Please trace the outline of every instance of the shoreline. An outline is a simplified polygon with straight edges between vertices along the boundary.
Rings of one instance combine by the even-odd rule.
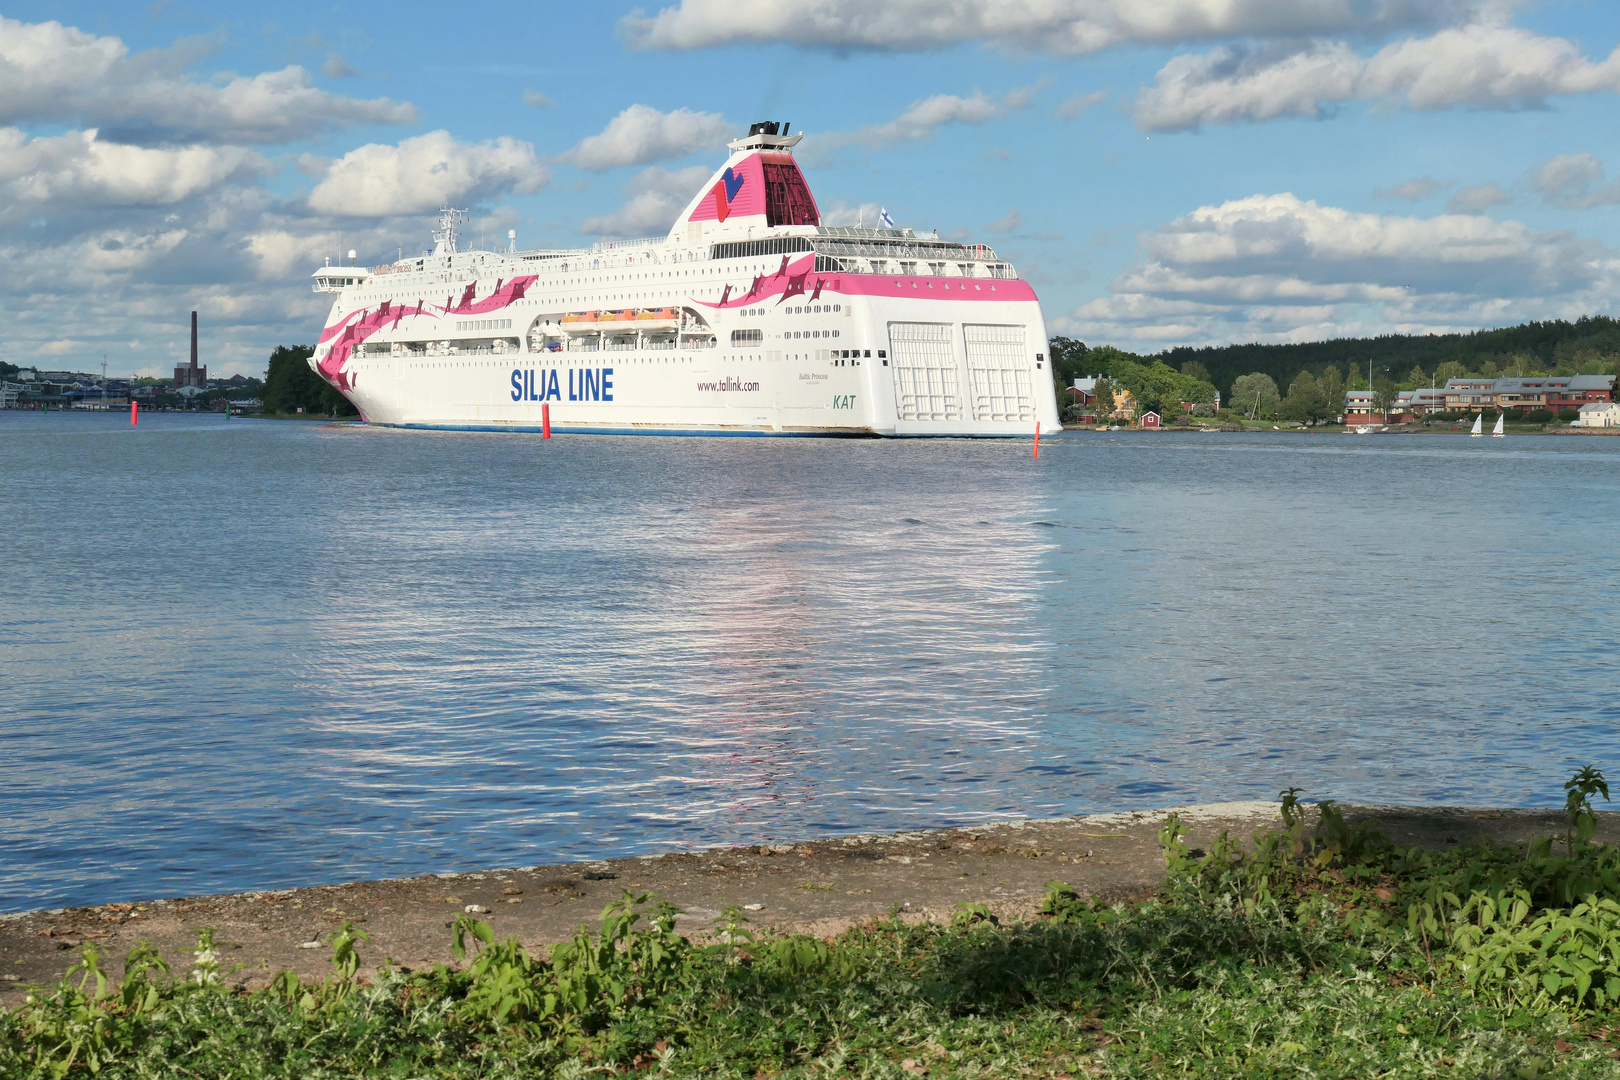
[[[1112,901],[1144,897],[1163,883],[1165,867],[1156,835],[1167,814],[1179,813],[1189,845],[1206,848],[1223,828],[1245,841],[1254,831],[1281,825],[1275,803],[1239,802],[1039,820],[1012,820],[946,829],[849,836],[746,847],[723,847],[616,859],[461,872],[274,890],[0,914],[0,1008],[20,1005],[28,985],[55,982],[77,959],[79,946],[93,942],[105,952],[104,965],[114,979],[121,978],[123,957],[137,941],[150,941],[178,970],[188,962],[200,928],[213,927],[232,984],[256,990],[285,968],[314,979],[326,970],[329,950],[320,942],[347,919],[372,937],[361,948],[363,970],[372,971],[387,959],[409,968],[452,963],[449,926],[457,914],[470,911],[536,952],[565,939],[581,924],[592,924],[624,890],[656,894],[683,909],[679,932],[700,940],[733,904],[760,928],[830,937],[894,912],[907,921],[948,923],[959,904],[982,904],[1004,921],[1030,917],[1051,881],[1064,881],[1083,896]],[[1385,834],[1400,845],[1436,848],[1482,839],[1516,844],[1561,832],[1565,815],[1558,809],[1370,806],[1344,806],[1348,821],[1378,819]],[[1620,812],[1602,812],[1598,838],[1620,841]]]

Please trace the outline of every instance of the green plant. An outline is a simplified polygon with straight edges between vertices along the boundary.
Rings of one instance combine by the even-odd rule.
[[[1610,801],[1608,786],[1601,771],[1588,764],[1578,771],[1564,784],[1568,830],[1565,835],[1566,847],[1572,855],[1576,844],[1584,847],[1590,843],[1596,828],[1596,815],[1591,799],[1592,794],[1601,794],[1605,801]]]

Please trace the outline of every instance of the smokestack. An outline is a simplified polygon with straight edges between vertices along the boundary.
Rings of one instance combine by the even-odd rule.
[[[190,368],[194,373],[198,366],[198,312],[194,309],[191,313],[191,336],[190,359]]]

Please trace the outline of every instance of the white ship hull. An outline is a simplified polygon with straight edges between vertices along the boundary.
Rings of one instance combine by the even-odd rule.
[[[779,138],[761,156],[757,142],[739,148],[711,191],[702,192],[666,239],[556,252],[458,252],[448,225],[437,252],[373,271],[331,266],[317,273],[317,290],[340,293],[310,365],[353,401],[367,422],[393,426],[469,430],[610,433],[748,435],[1029,436],[1060,427],[1041,309],[1032,289],[986,248],[967,248],[897,230],[824,229],[815,224],[773,225],[744,202],[745,180],[784,158]],[[801,216],[814,221],[813,201]]]

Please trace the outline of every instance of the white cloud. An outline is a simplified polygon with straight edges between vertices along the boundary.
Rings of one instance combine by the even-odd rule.
[[[550,171],[537,160],[532,145],[506,137],[479,144],[461,143],[441,130],[403,140],[397,145],[367,143],[334,162],[307,198],[310,207],[319,213],[368,217],[425,213],[455,202],[477,200],[510,191],[524,195],[537,190],[550,180]]]
[[[684,108],[665,113],[645,105],[633,104],[616,116],[601,133],[586,138],[560,158],[587,170],[598,171],[621,166],[639,165],[684,157],[696,151],[721,149],[737,132],[718,114],[697,112]]]
[[[1020,211],[1014,207],[1007,214],[986,226],[987,230],[1003,234],[1011,233],[1022,228],[1023,224]]]
[[[1600,63],[1585,58],[1575,43],[1507,26],[1480,23],[1443,30],[1430,36],[1394,42],[1366,59],[1344,42],[1318,40],[1305,45],[1226,45],[1204,54],[1176,56],[1157,73],[1153,85],[1142,90],[1132,111],[1138,126],[1146,130],[1184,130],[1207,124],[1328,115],[1336,105],[1353,100],[1373,101],[1380,107],[1434,110],[1460,106],[1500,109],[1541,107],[1549,96],[1620,90],[1620,48]]]
[[[1620,203],[1620,180],[1604,184],[1605,168],[1597,158],[1588,153],[1573,155],[1556,155],[1531,172],[1530,182],[1546,203],[1570,209],[1588,209],[1596,206]]]
[[[831,136],[836,140],[877,146],[902,142],[932,139],[937,127],[948,124],[978,125],[1002,117],[1011,109],[1026,107],[1030,100],[1031,92],[1025,88],[1011,91],[1003,100],[992,99],[980,92],[966,98],[948,94],[940,94],[918,101],[893,121],[863,128],[846,136]]]
[[[11,210],[33,213],[43,206],[77,209],[95,206],[160,206],[178,203],[240,175],[254,176],[268,170],[268,164],[257,153],[238,147],[147,148],[100,141],[95,130],[31,139],[17,128],[0,128],[0,186],[13,206],[0,210],[1,217]]]
[[[1407,201],[1418,201],[1450,186],[1450,182],[1442,182],[1426,175],[1385,189],[1380,187],[1375,187],[1373,193],[1375,197],[1392,197]]]
[[[357,76],[359,72],[354,68],[336,51],[329,53],[321,69],[323,74],[330,78],[348,78]]]
[[[582,233],[620,238],[653,235],[667,231],[713,170],[704,165],[674,171],[655,166],[642,171],[622,188],[627,201],[620,209],[611,214],[588,219],[579,227]]]
[[[249,235],[244,242],[245,249],[256,264],[260,277],[265,280],[284,280],[312,273],[312,268],[319,265],[323,257],[335,254],[338,246],[329,235],[293,231],[283,228],[272,228]]]
[[[1540,232],[1520,223],[1457,213],[1425,218],[1358,213],[1281,194],[1255,196],[1199,209],[1140,237],[1141,259],[1110,284],[1111,293],[1058,320],[1060,326],[1083,337],[1166,343],[1206,343],[1233,340],[1299,340],[1327,334],[1475,327],[1506,319],[1544,317],[1610,305],[1610,289],[1620,262],[1600,244],[1563,231]]]
[[[1107,99],[1108,93],[1101,91],[1097,91],[1086,94],[1077,94],[1062,102],[1055,110],[1060,119],[1069,120],[1076,118]]]
[[[209,141],[242,144],[280,143],[310,137],[342,125],[414,123],[418,116],[414,107],[384,98],[362,100],[332,94],[313,86],[307,72],[297,65],[253,76],[231,76],[211,81],[190,78],[182,68],[191,57],[184,48],[131,55],[122,39],[94,35],[54,22],[31,24],[0,16],[0,123],[81,121],[102,130],[104,137],[116,128],[120,141],[158,142]]]
[[[1296,37],[1340,33],[1368,33],[1447,24],[1483,6],[1497,6],[1489,0],[1288,0],[891,0],[883,4],[862,0],[684,0],[649,17],[639,11],[620,21],[620,33],[633,48],[683,50],[739,43],[777,43],[837,49],[916,50],[945,48],[974,40],[1061,54],[1082,54],[1126,43],[1170,43],[1234,37]]]
[[[831,227],[845,227],[861,225],[871,228],[878,227],[883,208],[879,203],[869,202],[852,205],[840,199],[822,210],[822,224]]]
[[[1467,186],[1454,194],[1447,202],[1446,209],[1449,213],[1477,214],[1493,206],[1511,202],[1511,196],[1499,185],[1492,183]]]
[[[523,93],[521,101],[524,105],[534,108],[549,108],[555,106],[553,100],[541,93],[530,90]]]
[[[885,123],[864,127],[852,132],[835,132],[815,136],[806,142],[804,157],[811,164],[826,165],[840,148],[853,145],[880,147],[899,143],[931,140],[939,127],[951,124],[979,125],[1003,117],[1011,111],[1028,107],[1040,87],[1032,86],[1013,89],[999,99],[989,97],[979,90],[969,97],[946,94],[935,95],[915,102],[897,118]]]

